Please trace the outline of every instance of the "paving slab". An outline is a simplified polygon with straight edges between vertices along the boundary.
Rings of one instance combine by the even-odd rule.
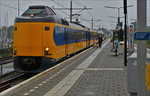
[[[72,87],[65,95],[66,96],[130,96],[130,95],[127,91],[127,72],[125,66],[124,68],[123,59],[123,55],[117,56],[114,54],[110,52],[112,46],[109,42],[103,50],[88,67],[87,69],[83,69],[85,70],[84,72]]]

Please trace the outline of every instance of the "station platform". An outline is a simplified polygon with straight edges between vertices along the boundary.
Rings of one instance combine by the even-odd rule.
[[[0,96],[130,96],[130,95],[127,91],[127,74],[126,67],[124,67],[123,60],[123,55],[115,56],[115,53],[111,53],[112,44],[111,44],[109,39],[108,39],[103,42],[103,44],[101,48],[90,48],[71,58],[59,64],[54,67],[47,70],[33,77],[26,81],[22,82],[22,83],[7,90],[1,93],[0,92]]]

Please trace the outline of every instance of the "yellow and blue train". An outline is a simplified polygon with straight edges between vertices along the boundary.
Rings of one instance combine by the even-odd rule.
[[[14,67],[16,71],[21,72],[28,72],[33,73],[40,72],[52,66],[59,60],[69,55],[73,54],[77,52],[93,45],[99,33],[92,31],[89,30],[83,26],[67,22],[65,19],[59,17],[52,9],[47,6],[37,5],[39,6],[30,6],[20,17],[16,17],[14,27],[13,51],[14,63]]]

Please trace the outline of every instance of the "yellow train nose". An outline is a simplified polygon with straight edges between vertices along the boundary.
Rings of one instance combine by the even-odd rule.
[[[41,23],[29,23],[25,22],[27,23],[19,23],[15,26],[17,26],[17,31],[14,31],[14,45],[17,49],[17,55],[20,56],[42,56],[43,54],[43,24]]]

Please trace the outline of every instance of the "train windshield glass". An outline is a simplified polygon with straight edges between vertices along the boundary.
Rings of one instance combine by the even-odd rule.
[[[22,16],[30,16],[32,14],[35,16],[43,16],[47,15],[47,13],[45,9],[46,8],[31,8],[33,9],[28,9],[25,13],[24,12]]]

